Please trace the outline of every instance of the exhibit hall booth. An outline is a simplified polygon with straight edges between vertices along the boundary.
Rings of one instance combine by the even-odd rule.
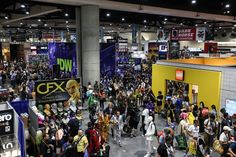
[[[163,95],[166,95],[167,99],[171,97],[177,96],[181,93],[184,97],[188,99],[190,103],[194,104],[195,103],[199,104],[201,101],[205,103],[205,107],[211,108],[212,105],[215,105],[218,112],[221,108],[225,107],[228,113],[232,116],[236,111],[236,107],[234,107],[236,104],[236,61],[234,57],[227,58],[206,58],[184,59],[163,61],[159,61],[153,64],[152,71],[152,87],[153,91],[156,96],[158,95],[158,91],[162,91]]]

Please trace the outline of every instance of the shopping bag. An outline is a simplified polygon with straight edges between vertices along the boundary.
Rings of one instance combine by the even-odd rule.
[[[192,155],[196,155],[197,151],[197,142],[194,140],[190,140],[189,143],[189,153]]]
[[[215,140],[213,144],[213,149],[220,154],[223,154],[224,153],[224,149],[223,149],[222,145],[221,145],[219,140]]]
[[[181,149],[186,149],[187,148],[187,144],[186,137],[184,134],[182,134],[175,136],[175,137],[178,144],[178,148]]]

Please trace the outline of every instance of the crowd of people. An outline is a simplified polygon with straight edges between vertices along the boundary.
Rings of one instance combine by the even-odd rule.
[[[140,71],[136,71],[132,69],[128,69],[121,75],[116,75],[112,77],[102,76],[101,82],[90,83],[82,88],[81,101],[78,101],[74,110],[65,110],[62,104],[38,106],[34,109],[38,116],[40,130],[37,134],[36,141],[36,150],[30,140],[27,140],[27,153],[32,156],[38,155],[42,157],[62,156],[65,157],[73,156],[82,157],[86,156],[91,157],[108,157],[111,149],[109,143],[112,139],[118,146],[123,147],[122,139],[125,135],[131,138],[141,135],[145,137],[146,141],[146,153],[145,157],[150,157],[156,154],[159,157],[174,157],[176,149],[181,149],[185,152],[185,156],[191,156],[206,157],[210,156],[213,150],[217,152],[222,156],[236,156],[236,144],[234,141],[236,134],[236,123],[223,108],[219,111],[214,104],[209,108],[202,102],[198,103],[191,103],[188,97],[188,85],[169,81],[167,87],[167,95],[160,91],[155,96],[151,87],[151,63],[147,62],[146,66]],[[14,101],[18,99],[22,100],[31,99],[34,91],[34,83],[38,80],[46,80],[55,79],[52,72],[47,64],[36,65],[26,65],[22,60],[8,64],[1,72],[2,86],[10,82],[12,90],[9,96],[2,101]],[[158,113],[160,119],[165,122],[166,127],[161,130],[156,124]],[[69,73],[61,73],[60,78],[71,78]],[[89,113],[89,119],[85,120],[84,115]],[[83,123],[88,121],[87,126]],[[55,116],[56,111],[59,116]]]

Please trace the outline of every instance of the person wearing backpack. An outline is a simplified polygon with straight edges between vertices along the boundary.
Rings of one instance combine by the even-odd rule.
[[[85,152],[88,146],[88,140],[86,136],[84,134],[82,130],[78,130],[78,134],[75,136],[73,141],[74,145],[75,146],[77,151],[76,154],[77,154],[76,157],[84,157]]]
[[[204,121],[204,140],[206,144],[207,147],[212,147],[214,138],[216,134],[217,130],[217,122],[215,120],[215,116],[212,114],[210,114],[209,118]]]
[[[154,152],[153,147],[154,143],[154,139],[156,138],[155,136],[156,132],[156,128],[154,122],[153,123],[153,118],[154,117],[150,116],[148,118],[148,125],[147,130],[145,135],[146,139],[147,149],[147,154],[143,157],[150,157],[153,152]]]

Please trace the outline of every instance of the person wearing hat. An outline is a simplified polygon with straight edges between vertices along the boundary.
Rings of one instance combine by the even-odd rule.
[[[226,156],[226,155],[228,151],[229,145],[231,141],[230,140],[230,132],[233,130],[228,126],[224,126],[223,128],[223,132],[221,134],[219,139],[220,143],[222,146],[224,150],[224,153],[220,156]]]

